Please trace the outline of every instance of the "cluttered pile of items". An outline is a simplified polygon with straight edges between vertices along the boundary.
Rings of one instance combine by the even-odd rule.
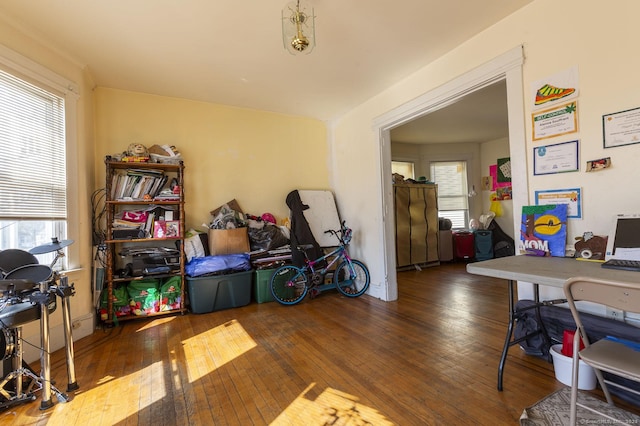
[[[185,268],[191,311],[196,314],[245,305],[250,302],[252,281],[256,290],[256,302],[272,301],[268,287],[268,282],[274,269],[290,261],[291,257],[289,230],[287,226],[277,224],[275,217],[269,213],[265,213],[260,216],[244,213],[235,199],[211,211],[212,219],[206,234],[192,229],[187,232],[185,240],[185,252],[188,260]]]
[[[133,163],[154,163],[177,164],[182,160],[181,154],[175,146],[163,145],[154,144],[148,148],[144,145],[140,143],[131,143],[127,148],[127,150],[120,153],[117,153],[112,156],[114,160],[119,161]]]

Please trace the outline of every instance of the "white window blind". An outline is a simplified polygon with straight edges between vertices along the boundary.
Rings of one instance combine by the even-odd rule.
[[[438,185],[438,204],[439,216],[449,218],[452,222],[452,228],[457,229],[466,228],[468,220],[468,195],[466,161],[450,161],[446,162],[430,162],[430,179]]]
[[[65,146],[65,127],[64,99],[56,95],[4,72],[0,70],[0,146],[2,150],[0,156],[0,180],[2,187],[0,194],[0,221],[31,220],[65,220],[67,216]]]

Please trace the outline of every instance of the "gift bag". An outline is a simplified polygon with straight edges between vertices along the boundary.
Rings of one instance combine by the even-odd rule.
[[[129,294],[132,311],[135,315],[147,315],[155,312],[159,312],[159,282],[155,279],[145,279],[147,280],[131,281],[127,287],[128,294]]]
[[[160,286],[159,305],[159,309],[161,312],[168,311],[180,308],[181,296],[181,277],[175,276],[165,280],[165,282]]]

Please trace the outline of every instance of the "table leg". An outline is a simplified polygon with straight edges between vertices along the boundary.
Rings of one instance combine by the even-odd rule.
[[[508,284],[509,310],[509,320],[507,332],[499,365],[498,372],[498,380],[497,387],[498,391],[503,391],[503,373],[505,365],[509,347],[511,346],[511,341],[513,333],[513,328],[515,321],[514,287],[514,281],[509,279]]]

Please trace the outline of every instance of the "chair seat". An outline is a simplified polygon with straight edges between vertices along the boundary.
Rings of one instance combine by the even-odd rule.
[[[584,362],[593,367],[633,380],[640,380],[640,352],[635,350],[624,344],[606,339],[602,339],[593,343],[588,347],[580,351],[580,357]]]

